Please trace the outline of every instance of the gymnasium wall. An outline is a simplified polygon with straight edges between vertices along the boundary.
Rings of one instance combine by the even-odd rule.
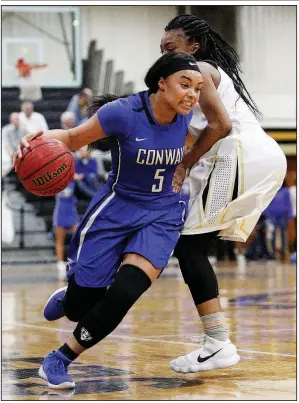
[[[244,72],[243,77],[247,87],[263,114],[262,126],[266,129],[267,133],[277,141],[287,157],[287,168],[286,182],[288,186],[292,186],[296,180],[297,163],[296,150],[296,140],[297,136],[296,129],[296,58],[296,6],[283,6],[266,5],[262,6],[242,6],[236,7],[236,44]]]
[[[125,81],[134,81],[134,85],[135,91],[139,91],[145,88],[143,81],[145,75],[148,69],[151,65],[160,55],[160,41],[163,34],[164,28],[167,24],[176,14],[176,6],[87,6],[81,7],[82,27],[82,45],[83,57],[88,56],[86,55],[88,44],[91,39],[97,39],[98,49],[104,49],[104,57],[105,61],[110,59],[114,60],[114,64],[115,70],[125,70]]]
[[[134,81],[136,92],[144,88],[143,79],[149,67],[160,55],[159,45],[164,28],[169,20],[176,15],[176,6],[86,6],[70,7],[52,7],[52,14],[50,11],[51,7],[5,6],[2,18],[3,70],[3,86],[17,86],[16,72],[14,67],[18,57],[24,57],[28,63],[48,63],[48,69],[40,72],[35,72],[34,76],[38,75],[43,86],[79,86],[82,80],[75,82],[70,67],[70,56],[73,57],[73,50],[72,35],[77,34],[75,46],[78,52],[80,66],[82,58],[86,58],[90,40],[97,39],[97,49],[104,49],[104,63],[109,60],[114,60],[114,71],[125,70],[125,81]],[[72,25],[71,14],[75,9],[79,23],[74,28]],[[68,40],[68,46],[63,42]]]
[[[266,128],[285,129],[296,129],[296,6],[272,6],[242,6],[236,7],[237,14],[236,23],[236,34],[237,46],[241,59],[244,72],[244,80],[250,92],[256,101],[264,115],[263,126]]]
[[[235,45],[240,55],[242,67],[244,71],[242,77],[264,116],[263,121],[263,127],[269,129],[296,129],[296,6],[274,6],[235,6],[235,18],[233,22],[229,13],[225,13],[226,6],[208,7],[215,10],[214,19],[209,23],[219,30],[219,20],[223,19],[222,30],[229,26],[228,37],[232,36],[230,25],[235,25]],[[98,47],[105,49],[104,56],[105,60],[113,59],[115,64],[115,70],[125,70],[125,81],[135,81],[135,91],[144,89],[143,78],[149,66],[159,55],[159,44],[164,28],[169,20],[177,14],[176,6],[85,6],[81,8],[82,28],[81,33],[83,57],[86,57],[87,46],[91,39],[97,39]]]
[[[15,66],[18,59],[23,57],[26,63],[42,64],[46,63],[48,67],[44,69],[35,70],[32,79],[45,87],[57,87],[74,86],[78,87],[82,81],[80,46],[80,30],[79,26],[75,28],[75,35],[73,38],[72,13],[74,11],[75,18],[79,19],[79,8],[73,7],[9,6],[4,6],[2,10],[2,85],[6,87],[18,85],[18,81]],[[74,54],[75,58],[76,69],[78,72],[77,77],[74,78],[71,70]]]
[[[18,6],[9,13],[2,13],[2,45],[9,38],[30,38],[36,42],[27,43],[28,62],[48,63],[49,68],[39,73],[44,86],[63,86],[80,85],[80,78],[77,85],[73,79],[70,68],[70,62],[64,42],[64,36],[60,10],[75,10],[79,24],[72,28],[71,16],[64,13],[64,25],[67,39],[71,42],[72,34],[76,33],[76,49],[78,49],[79,64],[86,57],[90,40],[97,39],[97,48],[104,50],[104,63],[110,59],[114,61],[114,71],[124,70],[124,81],[134,81],[134,91],[144,90],[143,78],[148,68],[160,54],[159,49],[160,40],[167,22],[177,14],[179,8],[173,5],[163,6],[118,6],[103,6],[54,7],[52,12],[45,13],[46,7],[34,7],[39,11],[22,13],[23,7]],[[241,57],[241,62],[244,72],[243,79],[264,116],[263,127],[267,129],[285,130],[296,129],[296,6],[227,6],[204,6],[198,7],[180,6],[180,12],[197,12],[201,15],[227,39],[232,41]],[[16,46],[3,47],[3,85],[7,86],[16,75],[14,64],[19,54]],[[7,64],[12,68],[7,71]]]

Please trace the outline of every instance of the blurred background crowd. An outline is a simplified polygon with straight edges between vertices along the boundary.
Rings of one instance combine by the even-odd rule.
[[[67,246],[71,235],[94,194],[106,180],[111,167],[111,156],[107,144],[100,145],[98,149],[89,153],[85,147],[74,153],[76,171],[74,179],[67,189],[55,197],[39,197],[25,191],[11,167],[11,158],[23,134],[61,127],[68,130],[87,120],[88,108],[94,94],[111,93],[120,96],[145,89],[142,80],[147,68],[159,55],[159,42],[167,22],[177,14],[186,12],[196,14],[207,20],[214,29],[233,45],[241,56],[245,82],[264,115],[262,125],[267,132],[278,141],[287,156],[288,171],[284,184],[262,216],[245,246],[226,241],[218,240],[211,258],[214,262],[229,261],[243,263],[254,261],[269,261],[296,262],[296,84],[295,58],[296,50],[296,6],[78,6],[74,7],[6,6],[2,10],[3,56],[2,121],[2,212],[3,263],[12,264],[43,262],[57,262],[58,275],[64,277]],[[57,210],[67,204],[66,212],[73,211],[72,219],[62,225],[57,218]],[[255,65],[261,63],[270,71],[267,77],[261,76]],[[278,49],[284,49],[284,59],[288,60],[287,67],[281,62]],[[277,83],[277,76],[284,77],[283,84]]]

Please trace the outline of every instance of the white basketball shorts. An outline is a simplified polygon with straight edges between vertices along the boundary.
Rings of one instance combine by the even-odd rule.
[[[281,186],[286,173],[286,158],[278,144],[262,130],[240,130],[240,126],[235,125],[231,133],[226,137],[218,141],[192,168],[189,175],[190,191],[189,213],[182,232],[183,235],[190,235],[218,231],[220,239],[245,242],[254,228],[261,214],[268,206]]]

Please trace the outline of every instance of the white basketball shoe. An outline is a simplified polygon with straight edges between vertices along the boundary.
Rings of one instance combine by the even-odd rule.
[[[233,344],[228,340],[224,342],[215,339],[205,335],[202,339],[202,345],[194,351],[184,356],[181,356],[171,361],[170,366],[174,371],[184,373],[191,373],[203,371],[206,371],[233,366],[237,364],[240,360],[240,356],[237,354],[237,350],[234,344]]]

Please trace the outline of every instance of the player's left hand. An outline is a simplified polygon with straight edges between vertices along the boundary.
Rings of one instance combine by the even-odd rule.
[[[186,175],[186,169],[182,163],[176,167],[172,183],[173,191],[178,193],[180,192],[184,182]]]
[[[22,149],[25,148],[30,148],[30,142],[38,137],[42,136],[44,133],[44,131],[39,131],[38,133],[30,134],[28,134],[24,136],[21,138],[16,150],[14,154],[13,153],[12,164],[13,167],[17,173],[16,167],[16,162],[18,158],[21,159],[22,159]]]

